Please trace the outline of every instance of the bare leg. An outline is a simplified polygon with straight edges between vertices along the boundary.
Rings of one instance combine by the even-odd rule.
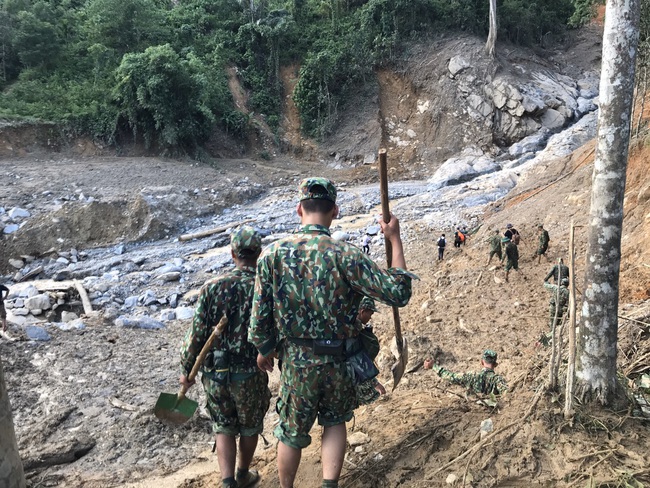
[[[301,454],[302,450],[291,447],[279,441],[278,446],[277,460],[280,483],[282,488],[292,488],[301,459]]]
[[[223,434],[217,434],[216,437],[217,451],[218,461],[222,479],[234,477],[235,473],[236,449],[237,451],[236,441],[235,437]]]
[[[323,471],[323,479],[334,480],[338,480],[340,476],[344,460],[346,445],[347,432],[345,422],[334,426],[324,427],[322,438],[321,456]]]
[[[258,442],[259,435],[252,436],[241,436],[239,442],[239,453],[240,455],[238,464],[238,468],[245,470],[249,468],[253,458]]]

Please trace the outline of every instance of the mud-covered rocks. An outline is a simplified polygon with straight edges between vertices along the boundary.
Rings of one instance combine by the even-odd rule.
[[[162,322],[147,316],[127,316],[123,315],[118,317],[115,321],[115,325],[121,327],[131,328],[148,329],[160,329],[164,327],[164,323]]]

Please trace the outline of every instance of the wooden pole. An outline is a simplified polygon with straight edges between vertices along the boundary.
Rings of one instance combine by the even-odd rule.
[[[556,324],[558,320],[559,311],[558,311],[560,296],[560,292],[559,292],[561,280],[561,274],[558,270],[558,281],[556,284],[555,311],[551,329],[551,345],[552,351],[551,360],[549,366],[549,388],[553,390],[557,389],[557,375],[556,373],[557,369],[555,363],[560,361],[560,352],[557,343],[560,342],[556,337]],[[558,258],[558,268],[560,264],[560,260]]]
[[[568,360],[566,384],[565,399],[564,418],[568,420],[573,416],[573,407],[572,409],[574,388],[575,372],[576,346],[576,313],[575,276],[575,257],[574,240],[575,228],[573,220],[570,227],[569,245],[569,331],[568,354]]]
[[[234,222],[226,225],[190,234],[184,234],[179,237],[179,241],[186,241],[199,238],[205,237],[223,232],[230,228],[239,226],[248,223],[253,222],[257,219],[248,219],[237,222]]]

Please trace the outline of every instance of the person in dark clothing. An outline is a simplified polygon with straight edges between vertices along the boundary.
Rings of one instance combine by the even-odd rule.
[[[504,233],[504,237],[506,237],[517,245],[519,244],[520,236],[519,232],[514,228],[512,224],[508,223],[506,227],[506,231]]]
[[[443,260],[446,243],[445,234],[442,234],[438,240],[437,242],[438,250],[438,260]]]
[[[563,278],[569,278],[569,269],[564,263],[563,259],[561,257],[558,264],[554,265],[544,279],[544,282],[549,282],[547,281],[553,276],[555,284],[559,284]]]
[[[2,323],[2,327],[3,333],[7,328],[6,311],[4,305],[4,299],[9,295],[9,290],[5,285],[0,285],[0,320]]]

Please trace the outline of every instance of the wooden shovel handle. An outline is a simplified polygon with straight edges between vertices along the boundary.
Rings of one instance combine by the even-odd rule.
[[[226,316],[224,315],[212,332],[196,359],[195,363],[187,378],[189,383],[193,382],[197,375],[199,370],[203,363],[207,354],[211,348],[215,340],[223,331],[227,325],[228,321]],[[187,386],[183,385],[178,395],[179,399],[185,396],[187,390]]]
[[[386,223],[390,222],[391,218],[389,206],[388,184],[387,167],[387,151],[383,148],[379,150],[379,166],[380,188],[380,193],[382,212],[382,220]],[[403,348],[403,340],[401,332],[401,326],[398,307],[393,306],[392,310],[395,327],[397,348],[400,354]],[[385,246],[387,266],[391,268],[392,260],[392,243],[385,237]]]

